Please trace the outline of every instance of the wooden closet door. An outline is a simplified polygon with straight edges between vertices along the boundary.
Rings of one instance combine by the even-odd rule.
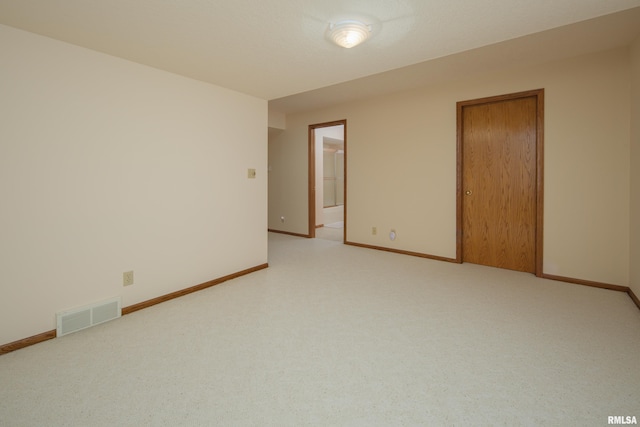
[[[535,96],[464,106],[462,110],[462,252],[462,261],[507,269],[536,273],[536,206],[537,100]]]

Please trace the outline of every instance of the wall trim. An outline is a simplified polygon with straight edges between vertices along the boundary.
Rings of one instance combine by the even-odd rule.
[[[276,233],[281,234],[289,235],[297,237],[309,238],[311,237],[307,234],[305,234],[290,232],[285,231],[270,229],[268,229],[268,232]]]
[[[225,276],[197,285],[154,298],[149,300],[125,307],[122,310],[122,315],[130,314],[136,311],[156,305],[182,296],[208,288],[217,285],[226,281],[246,275],[263,269],[268,268],[268,262],[248,269]]]
[[[630,297],[634,303],[635,303],[639,310],[640,308],[640,300],[630,288],[629,288],[627,292]]]
[[[616,285],[586,280],[567,277],[562,276],[558,276],[546,274],[542,274],[540,277],[542,278],[570,283],[599,288],[612,290],[622,292],[629,292],[631,288],[624,286]]]
[[[46,332],[6,344],[0,346],[0,355],[15,351],[32,345],[56,338],[56,330]]]
[[[347,245],[389,252],[412,256],[454,263],[458,263],[458,260],[454,258],[450,258],[432,255],[416,252],[402,250],[379,246],[358,243],[346,241],[344,244]]]
[[[234,273],[191,287],[155,298],[122,308],[122,315],[126,315],[145,308],[173,299],[195,292],[211,287],[229,280],[243,276],[263,269],[268,268],[268,262],[251,268]],[[0,346],[0,355],[1,355],[52,339],[57,338],[56,329],[6,344]]]
[[[640,300],[631,289],[630,287],[610,284],[566,277],[546,274],[539,276],[542,278],[580,285],[593,287],[616,291],[623,292],[627,293],[639,310],[640,308]]]

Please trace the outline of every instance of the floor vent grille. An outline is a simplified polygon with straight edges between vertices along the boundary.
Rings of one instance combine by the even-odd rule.
[[[57,320],[57,336],[59,337],[111,320],[121,317],[121,297],[111,299],[75,309],[63,311],[56,314]]]

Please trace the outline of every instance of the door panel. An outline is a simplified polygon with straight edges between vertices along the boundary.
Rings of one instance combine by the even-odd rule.
[[[521,98],[464,106],[462,112],[462,261],[508,269],[536,273],[536,227],[537,211],[536,207],[537,135],[537,97]]]

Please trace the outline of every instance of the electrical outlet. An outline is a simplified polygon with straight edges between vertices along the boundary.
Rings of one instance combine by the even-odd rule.
[[[372,235],[377,235],[377,227],[372,227]]]
[[[129,286],[134,284],[134,273],[133,271],[123,272],[123,286]]]

